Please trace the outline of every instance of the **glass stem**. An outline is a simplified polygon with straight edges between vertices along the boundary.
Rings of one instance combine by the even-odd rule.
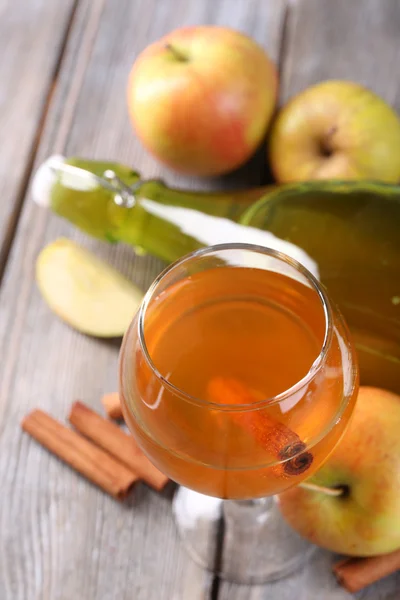
[[[270,511],[274,503],[274,497],[255,499],[245,500],[225,500],[223,503],[223,516],[228,527],[227,533],[234,530],[243,531],[243,535],[251,535],[252,530],[257,529],[262,525],[267,518]]]
[[[180,486],[175,496],[173,507],[175,519],[182,540],[191,556],[197,563],[223,578],[232,581],[250,584],[276,580],[300,567],[308,559],[314,548],[289,527],[282,517],[275,497],[271,497],[252,500],[222,500],[202,495]]]
[[[225,500],[222,505],[223,525],[223,550],[220,559],[222,571],[227,570],[232,573],[237,573],[238,579],[241,580],[241,574],[252,571],[254,564],[265,560],[265,549],[260,539],[260,531],[267,522],[274,504],[274,497],[249,500]]]

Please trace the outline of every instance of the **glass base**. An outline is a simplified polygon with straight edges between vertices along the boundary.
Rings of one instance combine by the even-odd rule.
[[[286,524],[281,515],[274,497],[246,501],[222,500],[197,493],[181,486],[176,492],[173,503],[173,511],[177,527],[183,543],[189,554],[197,564],[228,581],[246,584],[260,584],[276,580],[288,575],[306,563],[316,548],[301,537]]]

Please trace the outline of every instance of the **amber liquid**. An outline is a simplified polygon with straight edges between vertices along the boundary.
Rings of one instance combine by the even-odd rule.
[[[169,384],[164,386],[144,356],[138,343],[132,358],[132,378],[121,387],[128,423],[151,459],[174,480],[200,492],[225,498],[249,498],[271,495],[298,483],[318,468],[340,438],[351,412],[351,401],[344,412],[342,359],[339,328],[334,334],[324,364],[314,377],[301,384],[320,354],[325,335],[326,321],[321,299],[313,288],[296,279],[275,272],[258,269],[222,266],[197,273],[172,285],[153,299],[146,312],[144,335],[148,351],[155,368]],[[281,467],[276,445],[260,438],[247,425],[248,411],[226,406],[223,398],[220,406],[209,395],[209,384],[217,377],[235,379],[251,391],[251,419],[261,428],[264,417],[283,425],[300,438],[312,455],[312,463],[305,473],[289,476]],[[290,390],[281,402],[269,400]]]

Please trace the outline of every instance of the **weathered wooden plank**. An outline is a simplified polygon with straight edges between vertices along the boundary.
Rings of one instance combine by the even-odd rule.
[[[400,3],[396,0],[351,0],[296,0],[290,3],[284,45],[284,55],[281,59],[281,83],[280,92],[281,102],[318,81],[337,78],[354,80],[369,87],[379,94],[400,111],[400,79],[394,69],[400,58],[399,32],[400,28]],[[249,591],[246,587],[223,583],[220,588],[220,600],[279,600],[315,600],[321,598],[325,600],[345,600],[351,596],[337,585],[331,573],[332,555],[319,550],[309,565],[286,579],[263,586],[255,586]],[[364,600],[383,600],[389,597],[396,598],[400,587],[400,575],[396,574],[356,595]]]
[[[0,196],[2,200],[2,209],[0,213],[0,279],[11,242],[35,151],[43,117],[62,53],[65,39],[73,14],[76,0],[67,0],[58,3],[45,0],[4,0],[0,7],[0,129],[2,136],[2,145],[0,167]]]
[[[400,574],[394,575],[385,579],[354,595],[350,594],[337,584],[331,570],[332,564],[337,558],[328,552],[318,549],[305,567],[284,579],[261,586],[254,586],[250,588],[246,586],[225,583],[221,585],[218,600],[327,600],[349,600],[354,597],[360,600],[396,600],[400,586]]]
[[[400,109],[400,79],[393,68],[400,60],[399,30],[400,26],[400,3],[396,0],[354,0],[350,2],[343,0],[295,0],[291,5],[287,27],[285,45],[285,54],[281,82],[281,101],[285,101],[294,94],[317,82],[327,79],[348,79],[360,83],[369,87],[398,109]]]
[[[210,596],[211,578],[192,563],[179,543],[171,517],[170,497],[157,495],[142,486],[126,505],[121,506],[62,465],[20,432],[19,423],[24,414],[36,405],[64,420],[73,399],[80,398],[99,409],[100,394],[116,389],[118,345],[94,340],[72,331],[52,315],[42,301],[34,284],[34,261],[43,245],[61,235],[77,239],[107,259],[145,288],[159,271],[162,263],[150,257],[136,257],[130,248],[107,246],[88,239],[57,218],[26,201],[1,290],[0,354],[0,485],[3,500],[0,504],[0,600],[69,600],[73,598],[104,600],[119,598],[128,600],[204,600]],[[130,129],[125,102],[126,78],[135,56],[148,43],[177,26],[198,23],[220,23],[249,31],[276,56],[283,15],[283,2],[266,3],[262,0],[206,0],[170,0],[141,2],[136,0],[80,0],[59,78],[49,109],[36,164],[54,152],[116,159],[141,169],[146,176],[166,176],[166,180],[193,186],[193,180],[183,180],[165,171],[142,150]],[[249,183],[259,183],[261,170],[252,170]]]

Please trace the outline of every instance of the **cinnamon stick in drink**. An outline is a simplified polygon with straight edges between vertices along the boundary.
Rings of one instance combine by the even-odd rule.
[[[390,553],[373,557],[357,558],[352,557],[344,559],[334,565],[333,571],[340,584],[349,592],[354,593],[391,574],[400,569],[400,549]]]
[[[43,411],[36,409],[26,416],[21,423],[22,429],[30,435],[47,449],[105,491],[117,499],[124,499],[132,485],[138,480],[138,476],[124,465],[77,433],[66,427]]]
[[[313,460],[313,455],[306,450],[306,445],[296,433],[262,409],[232,411],[230,414],[237,424],[246,429],[259,443],[263,447],[282,462],[283,472],[287,475],[300,475],[309,468]],[[210,400],[218,404],[239,405],[245,405],[250,408],[258,399],[250,389],[238,380],[231,378],[215,377],[208,384],[208,395]]]
[[[103,396],[101,401],[108,417],[115,420],[122,420],[123,416],[121,404],[119,394],[117,391],[112,393],[106,394]]]
[[[112,455],[127,467],[136,473],[139,477],[155,490],[159,491],[165,486],[169,478],[159,471],[142,452],[131,435],[126,433],[117,425],[109,420],[105,419],[80,401],[76,401],[72,406],[69,416],[70,423],[80,432]]]

